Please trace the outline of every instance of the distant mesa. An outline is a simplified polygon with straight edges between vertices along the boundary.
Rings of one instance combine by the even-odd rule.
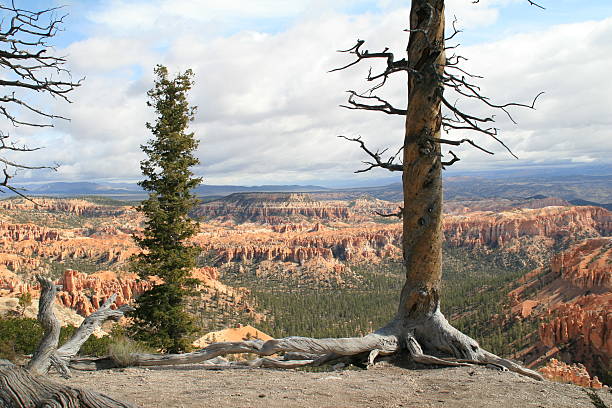
[[[381,200],[362,194],[353,201],[337,200],[315,200],[311,194],[303,193],[265,192],[235,193],[223,198],[202,204],[194,212],[194,216],[206,220],[232,221],[236,223],[250,222],[275,225],[289,222],[312,221],[362,221],[376,217],[376,211],[389,212],[397,210],[397,204]]]
[[[445,177],[444,186],[444,200],[465,200],[498,199],[502,197],[515,200],[523,200],[527,197],[534,199],[546,199],[537,197],[557,197],[570,202],[574,205],[596,205],[612,210],[612,177],[609,173],[601,172],[566,175],[560,173],[555,175],[530,171],[531,176],[511,172],[481,175],[473,174],[469,175]],[[235,193],[250,192],[313,192],[316,199],[322,199],[324,193],[335,193],[338,199],[354,199],[356,195],[366,193],[378,199],[397,202],[403,200],[401,183],[396,182],[388,184],[391,179],[385,179],[377,186],[362,186],[346,188],[331,188],[314,185],[263,185],[257,186],[217,185],[203,184],[194,191],[200,197],[219,197]],[[26,188],[28,194],[35,196],[57,196],[68,197],[94,195],[130,200],[139,200],[146,197],[146,193],[135,183],[103,182],[52,182],[50,183],[26,184],[19,186]],[[8,191],[7,196],[13,195]],[[355,179],[356,185],[360,181]]]

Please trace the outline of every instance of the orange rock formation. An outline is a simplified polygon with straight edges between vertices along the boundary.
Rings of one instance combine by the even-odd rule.
[[[197,340],[193,344],[195,347],[202,348],[212,343],[219,342],[234,342],[257,339],[265,341],[272,339],[272,337],[249,325],[244,326],[240,324],[238,327],[225,329],[218,331],[208,333]]]
[[[341,228],[321,228],[316,225],[305,232],[303,227],[284,224],[267,229],[238,226],[232,230],[227,230],[222,233],[204,233],[197,236],[195,242],[205,250],[215,254],[218,263],[275,261],[302,264],[310,260],[338,260],[355,262],[370,261],[378,261],[383,258],[398,258],[401,252],[399,248],[401,233],[401,225],[373,224],[365,226],[351,226],[345,225]]]
[[[588,367],[591,361],[599,356],[604,360],[610,361],[612,357],[612,292],[604,295],[589,295],[583,296],[570,303],[562,304],[549,311],[546,315],[551,321],[540,324],[539,335],[543,344],[550,348],[560,345],[572,343],[576,350],[574,354],[577,361],[583,361]]]
[[[597,238],[586,240],[564,252],[554,257],[551,262],[551,269],[553,273],[560,274],[563,279],[583,289],[606,288],[612,291],[612,268],[611,264],[612,256],[612,238]]]
[[[33,224],[13,224],[5,222],[0,222],[0,239],[4,243],[12,241],[20,241],[31,240],[39,242],[56,241],[61,239],[60,231]]]
[[[532,347],[527,361],[529,365],[537,365],[552,355],[556,355],[570,363],[581,362],[589,373],[605,372],[612,357],[612,287],[610,283],[612,238],[595,238],[582,241],[552,258],[550,268],[539,268],[523,277],[521,286],[509,293],[514,305],[512,311],[524,318],[534,315],[543,321],[539,324],[538,335],[540,342]]]
[[[600,207],[584,207],[549,207],[538,209],[523,209],[498,213],[488,212],[475,212],[464,215],[449,215],[445,217],[444,230],[447,243],[453,246],[469,247],[486,246],[503,246],[511,240],[526,236],[556,237],[561,236],[604,236],[612,234],[612,212]]]
[[[99,205],[83,199],[75,199],[45,198],[36,198],[36,203],[24,199],[18,198],[0,201],[0,209],[7,210],[34,210],[48,212],[55,212],[68,213],[80,216],[119,216],[128,211],[128,207],[119,207],[103,205]]]
[[[369,197],[364,197],[349,201],[341,200],[316,201],[309,194],[303,193],[236,193],[216,201],[203,204],[195,211],[195,215],[204,219],[229,220],[240,223],[247,222],[254,222],[274,225],[301,219],[335,221],[362,221],[373,218],[376,211],[386,213],[397,209],[397,204]]]
[[[141,293],[152,287],[152,283],[147,281],[139,280],[136,274],[126,273],[119,277],[115,272],[109,271],[101,271],[88,275],[68,268],[64,273],[63,277],[58,283],[62,286],[62,290],[58,292],[58,299],[60,303],[75,310],[81,315],[86,316],[97,310],[104,301],[113,294],[117,293],[117,298],[115,302],[115,306],[119,306],[128,303]]]
[[[584,365],[580,364],[574,365],[569,365],[554,358],[549,361],[547,365],[538,370],[547,378],[554,381],[573,383],[585,387],[600,389],[604,387],[599,380],[597,376],[591,378]]]

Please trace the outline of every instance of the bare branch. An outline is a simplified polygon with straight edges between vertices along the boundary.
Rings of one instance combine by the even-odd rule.
[[[349,138],[340,134],[338,137],[351,141],[359,143],[362,150],[364,150],[368,155],[374,159],[374,162],[370,162],[364,161],[363,163],[369,166],[367,168],[355,171],[355,173],[360,173],[368,171],[373,168],[378,167],[386,169],[390,171],[403,171],[403,165],[394,163],[396,156],[392,156],[386,161],[388,162],[383,162],[380,157],[388,149],[386,149],[381,152],[379,151],[373,152],[366,147],[364,142],[361,139],[361,137],[355,138]]]
[[[388,217],[397,217],[400,219],[402,219],[403,215],[403,207],[401,206],[397,207],[399,208],[397,212],[393,213],[382,213],[378,211],[375,211],[375,215],[376,214],[379,216],[387,218]]]
[[[364,59],[375,58],[381,58],[386,59],[386,68],[379,74],[372,75],[372,70],[370,69],[368,74],[367,81],[382,80],[378,84],[368,90],[370,93],[384,85],[389,75],[393,73],[402,71],[411,72],[415,72],[409,67],[408,62],[405,58],[397,61],[394,60],[394,54],[386,48],[381,52],[370,53],[368,50],[361,51],[361,46],[366,42],[363,40],[357,40],[357,43],[351,48],[344,50],[339,50],[339,52],[354,54],[357,58],[355,60],[344,66],[330,70],[329,72],[333,72],[343,70],[357,64]]]
[[[490,131],[479,126],[479,123],[490,122],[494,121],[493,117],[488,117],[482,118],[467,114],[461,111],[454,106],[449,103],[443,96],[441,99],[443,104],[453,112],[455,116],[459,118],[469,125],[471,130],[474,130],[488,135],[491,137],[504,147],[514,158],[519,159],[506,144],[500,139],[496,135],[495,131]]]
[[[443,40],[448,41],[455,37],[455,35],[456,35],[462,32],[462,30],[457,29],[456,25],[457,21],[458,21],[456,16],[453,16],[453,20],[452,24],[453,32],[450,36],[445,38],[445,39]]]
[[[460,158],[459,158],[451,151],[448,152],[453,156],[451,160],[447,161],[442,161],[441,164],[442,165],[443,169],[454,164],[456,162],[460,161]]]
[[[481,147],[471,140],[470,139],[452,140],[436,138],[431,138],[430,141],[442,144],[446,144],[458,146],[463,143],[467,143],[488,154],[493,155],[494,153]]]
[[[443,78],[444,85],[451,88],[456,92],[463,96],[470,98],[474,98],[489,106],[489,107],[502,110],[515,125],[516,122],[510,113],[506,108],[513,106],[518,107],[522,107],[530,109],[535,109],[535,104],[537,100],[544,92],[538,93],[530,105],[518,103],[495,104],[489,101],[489,98],[482,95],[478,86],[468,83],[463,76],[460,78],[447,72],[447,76]],[[479,76],[470,74],[456,66],[451,66],[450,69],[455,69],[471,77],[478,78],[483,78]]]
[[[535,6],[544,10],[546,9],[542,6],[538,4],[531,0],[526,0],[530,5]],[[472,3],[475,4],[479,3],[480,0],[473,0]]]
[[[31,202],[37,206],[38,204],[33,200],[22,193],[23,189],[19,189],[10,185],[9,180],[13,177],[8,173],[7,168],[3,169],[4,177],[4,181],[0,182],[0,186],[2,186],[8,189],[16,194],[21,197]],[[0,190],[0,192],[5,192],[1,190]]]
[[[54,37],[61,30],[66,15],[56,15],[62,7],[47,8],[39,11],[32,11],[18,8],[14,1],[0,3],[0,68],[2,72],[0,86],[5,89],[4,95],[0,95],[0,117],[4,117],[15,127],[22,125],[34,127],[52,127],[55,119],[68,120],[66,117],[46,111],[46,107],[39,107],[31,104],[27,97],[16,93],[15,89],[27,93],[43,93],[70,103],[68,94],[81,85],[82,79],[75,81],[65,66],[66,60],[63,56],[57,55],[47,41]],[[54,169],[58,166],[30,166],[15,162],[5,157],[0,157],[0,162],[5,165],[4,180],[0,185],[25,198],[19,190],[9,185],[10,176],[6,168],[41,169]],[[0,150],[25,152],[34,151],[39,149],[7,143],[8,134],[0,130]],[[22,118],[17,115],[21,111],[29,113],[33,118]],[[19,110],[13,111],[14,106]]]
[[[14,143],[7,145],[5,141],[7,139],[11,136],[10,135],[2,133],[2,131],[0,131],[0,150],[6,150],[24,152],[29,152],[38,150],[42,149],[40,147],[36,148],[28,148],[28,147],[24,145],[22,146],[18,146]]]
[[[30,166],[14,162],[0,157],[0,162],[4,163],[5,165],[17,168],[28,169],[48,169],[57,170],[57,166]],[[2,185],[1,182],[0,185]]]
[[[380,111],[389,114],[402,115],[406,115],[407,110],[395,108],[388,102],[377,96],[366,96],[358,94],[354,91],[351,90],[347,91],[350,95],[347,102],[351,105],[339,105],[342,107],[349,109],[354,109],[369,110]],[[359,98],[367,100],[373,100],[381,103],[378,105],[372,105],[356,102],[354,98]]]
[[[538,4],[533,1],[529,0],[527,0],[530,5],[535,6],[541,9],[545,10],[546,9],[542,6]]]

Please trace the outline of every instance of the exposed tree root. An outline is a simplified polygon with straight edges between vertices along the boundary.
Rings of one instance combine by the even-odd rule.
[[[502,367],[511,371],[539,380],[543,380],[543,377],[538,373],[523,367],[515,362],[502,358],[483,349],[479,346],[478,342],[458,330],[451,325],[437,308],[431,318],[426,320],[424,324],[417,326],[415,333],[415,337],[425,350],[429,351],[433,354],[445,356],[444,360],[451,362],[487,365],[490,364],[498,367]]]
[[[238,342],[219,342],[192,353],[176,354],[133,354],[133,366],[149,366],[191,364],[204,362],[220,356],[241,353],[251,353],[264,357],[243,363],[226,363],[226,366],[241,366],[275,368],[294,368],[338,363],[372,365],[381,356],[388,356],[405,349],[415,363],[446,366],[468,366],[473,364],[492,365],[513,371],[538,380],[542,380],[542,375],[481,349],[477,342],[457,330],[449,324],[440,312],[436,311],[433,317],[408,330],[400,329],[409,326],[397,320],[378,331],[362,337],[317,339],[305,337],[290,337],[265,341],[253,340]],[[113,367],[113,362],[108,359],[76,359],[71,360],[70,366],[77,369],[91,370]],[[284,356],[280,358],[267,357],[282,352]]]

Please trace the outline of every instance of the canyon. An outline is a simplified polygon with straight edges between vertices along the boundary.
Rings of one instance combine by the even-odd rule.
[[[358,271],[360,265],[384,268],[387,262],[401,260],[401,225],[396,218],[380,216],[397,211],[398,204],[362,195],[344,200],[330,194],[321,201],[306,193],[237,193],[222,199],[202,204],[194,213],[200,220],[200,232],[192,241],[202,248],[199,267],[193,274],[201,283],[195,304],[204,324],[212,324],[208,315],[222,311],[233,320],[219,319],[212,328],[220,331],[222,323],[230,321],[236,325],[244,318],[254,322],[275,319],[258,305],[247,288],[229,285],[226,278],[234,276],[264,282],[282,282],[299,287],[357,290],[363,277]],[[494,200],[452,201],[445,204],[446,215],[443,228],[447,247],[497,256],[503,253],[513,253],[536,268],[522,276],[508,295],[511,306],[511,319],[538,319],[537,342],[516,356],[531,366],[541,366],[554,357],[566,363],[581,363],[589,373],[601,373],[612,354],[611,278],[612,240],[612,213],[604,208],[593,206],[573,206],[561,199],[536,197],[522,200]],[[155,282],[155,277],[140,281],[129,269],[129,258],[138,251],[131,237],[139,231],[143,218],[130,206],[112,202],[81,199],[43,199],[37,207],[25,199],[0,200],[0,296],[13,299],[26,292],[38,296],[33,276],[40,273],[51,276],[64,287],[58,294],[59,304],[86,316],[114,292],[118,294],[118,305],[130,302]],[[558,365],[555,372],[568,371]]]

